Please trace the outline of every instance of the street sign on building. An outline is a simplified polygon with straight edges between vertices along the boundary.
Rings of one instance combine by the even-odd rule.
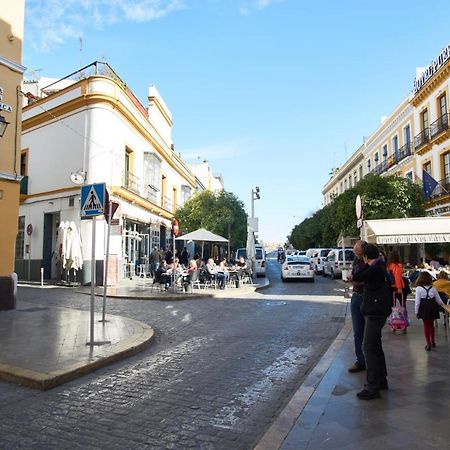
[[[81,218],[85,218],[92,217],[104,214],[105,202],[105,192],[106,188],[105,183],[98,183],[96,184],[86,185],[81,187]]]

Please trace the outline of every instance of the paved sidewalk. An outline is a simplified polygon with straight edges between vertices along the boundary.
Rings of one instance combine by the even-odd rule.
[[[257,446],[257,450],[338,449],[442,449],[450,447],[450,384],[449,380],[450,352],[449,334],[440,319],[436,338],[437,348],[426,353],[421,321],[416,320],[413,314],[413,302],[409,301],[408,307],[412,323],[406,335],[392,333],[387,324],[383,330],[383,343],[388,369],[389,391],[382,391],[382,399],[367,401],[356,399],[356,393],[363,387],[366,372],[351,374],[346,370],[354,361],[353,337],[350,320],[346,322],[343,330]]]
[[[106,323],[99,322],[102,314],[95,314],[95,341],[110,341],[110,343],[92,346],[86,344],[90,339],[90,312],[58,307],[36,307],[30,303],[21,302],[16,310],[0,311],[0,379],[14,382],[42,390],[48,389],[136,353],[151,341],[154,334],[153,329],[144,323],[122,317],[106,315]]]

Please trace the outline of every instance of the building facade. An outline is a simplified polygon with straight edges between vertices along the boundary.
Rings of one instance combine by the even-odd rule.
[[[164,249],[171,245],[170,225],[176,209],[187,201],[197,188],[195,176],[176,152],[172,139],[172,115],[155,86],[149,86],[147,107],[143,106],[126,85],[106,63],[95,62],[65,79],[52,81],[43,79],[24,83],[25,105],[23,109],[23,127],[21,161],[22,184],[18,243],[16,247],[16,269],[22,279],[37,279],[42,266],[45,279],[75,279],[86,284],[90,282],[91,239],[93,222],[96,228],[96,249],[97,284],[102,284],[107,228],[103,216],[95,220],[80,220],[80,184],[105,183],[111,200],[119,205],[111,225],[110,254],[108,281],[112,284],[125,277],[131,276],[139,266],[146,264],[153,246]],[[78,227],[82,242],[83,270],[76,273],[65,273],[58,259],[57,236],[60,223],[73,223]],[[33,235],[27,236],[24,231],[30,223],[33,227]]]
[[[24,0],[5,0],[2,4],[0,15],[0,146],[0,227],[2,234],[0,241],[0,308],[11,308],[14,304],[14,249],[17,232],[17,220],[19,207],[20,157],[20,140],[21,103],[19,94],[24,68],[21,63],[22,59],[22,48],[24,24]]]
[[[363,176],[371,173],[382,176],[396,174],[410,179],[414,182],[422,183],[423,171],[427,172],[436,180],[437,184],[426,205],[427,213],[431,215],[450,215],[450,138],[448,105],[450,85],[450,45],[447,45],[429,66],[418,70],[411,94],[399,104],[391,114],[383,120],[375,132],[364,140],[364,145],[347,161],[339,169],[333,170],[331,179],[325,184],[323,191],[324,205],[329,204],[335,196],[343,192],[340,188],[340,181],[353,178],[354,167],[352,162],[360,150],[363,160]]]

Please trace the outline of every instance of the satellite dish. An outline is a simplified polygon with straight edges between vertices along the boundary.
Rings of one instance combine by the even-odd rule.
[[[71,173],[70,178],[70,179],[74,184],[79,185],[83,184],[85,180],[84,175],[78,172],[74,172],[76,173]]]

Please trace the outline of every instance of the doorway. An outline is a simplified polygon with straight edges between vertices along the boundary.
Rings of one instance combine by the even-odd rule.
[[[56,260],[57,259],[53,258],[56,241],[56,231],[60,221],[60,216],[59,212],[55,213],[45,213],[44,216],[43,239],[43,255],[42,266],[44,270],[44,279],[52,279],[56,278]]]

